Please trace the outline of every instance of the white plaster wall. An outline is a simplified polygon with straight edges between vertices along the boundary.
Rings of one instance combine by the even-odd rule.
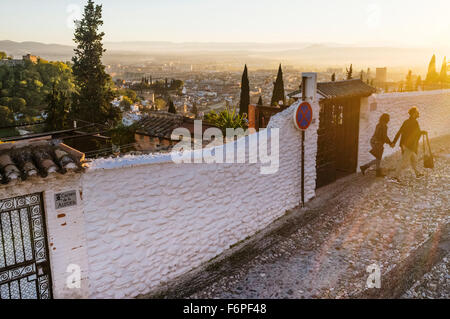
[[[168,155],[142,156],[95,160],[84,174],[51,175],[46,179],[34,178],[18,184],[0,185],[0,199],[43,192],[47,225],[54,298],[129,298],[150,292],[161,283],[185,273],[220,254],[231,246],[262,229],[300,203],[301,133],[293,127],[292,118],[299,101],[287,110],[272,117],[269,128],[280,128],[279,171],[271,175],[262,175],[259,164],[232,164],[174,164]],[[389,135],[392,139],[407,116],[410,106],[417,105],[421,112],[420,125],[433,137],[450,133],[450,90],[375,95],[362,101],[359,155],[360,165],[371,160],[369,140],[382,113],[391,113]],[[305,156],[305,196],[307,201],[315,196],[317,136],[319,105],[313,102],[315,121],[306,133]],[[77,190],[77,206],[55,211],[54,193]],[[81,289],[67,289],[66,282],[68,275],[66,271],[69,264],[80,265],[82,272]],[[372,103],[378,104],[376,111],[369,111]],[[385,153],[391,155],[392,151],[387,145]]]
[[[82,177],[89,267],[89,297],[94,298],[128,298],[147,293],[161,283],[185,273],[218,255],[231,246],[262,229],[300,203],[300,179],[301,133],[293,127],[293,114],[296,104],[272,118],[269,127],[280,128],[280,165],[278,173],[270,175],[260,175],[260,164],[179,164],[175,164],[163,156],[155,157],[147,156],[119,159],[96,160]],[[305,196],[307,200],[315,196],[315,160],[317,148],[317,136],[318,118],[307,132],[305,152],[306,171]],[[318,104],[313,104],[314,113],[318,116]]]
[[[418,121],[422,129],[429,132],[430,138],[450,134],[450,90],[438,90],[434,91],[428,91],[401,93],[390,93],[374,95],[362,102],[361,112],[359,154],[359,163],[358,167],[372,160],[373,156],[369,154],[370,146],[370,140],[374,132],[380,116],[384,113],[389,113],[391,117],[388,134],[392,141],[404,121],[409,117],[408,110],[413,106],[418,106],[421,115]],[[385,145],[385,151],[384,156],[388,156],[399,150],[398,142],[396,148],[392,149],[389,145]],[[378,105],[376,111],[370,111],[370,105],[375,102]]]
[[[87,271],[87,260],[83,210],[83,206],[81,198],[80,174],[74,173],[69,173],[62,175],[54,173],[44,179],[39,177],[30,178],[26,181],[14,184],[0,185],[0,199],[4,199],[9,198],[36,193],[43,193],[43,198],[48,238],[50,261],[53,289],[53,297],[57,299],[66,298],[88,298]],[[77,206],[55,210],[54,194],[73,190],[77,190]],[[66,272],[67,268],[71,264],[75,264],[80,266],[81,272],[81,288],[69,289],[66,284],[67,277],[71,274]]]

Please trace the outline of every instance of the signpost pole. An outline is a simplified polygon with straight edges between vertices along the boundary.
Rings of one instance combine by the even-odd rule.
[[[305,140],[305,132],[306,131],[302,130],[302,137],[301,156],[301,167],[302,165],[301,174],[301,193],[302,207],[305,207],[304,185],[305,181],[305,177],[304,173],[305,167],[305,163],[304,159],[305,153],[305,148],[304,144]]]
[[[302,83],[302,101],[297,108],[296,112],[293,113],[294,124],[301,132],[301,203],[301,207],[305,207],[305,147],[306,131],[312,123],[313,117],[313,110],[311,104],[307,101],[306,92],[306,86],[307,78],[303,76]]]
[[[305,192],[304,188],[305,184],[305,173],[304,175],[305,167],[305,159],[304,161],[305,153],[305,145],[304,147],[305,139],[305,130],[302,130],[301,152],[301,194],[302,208],[305,207],[305,196],[304,192]],[[302,101],[305,102],[306,100],[306,77],[302,77]]]

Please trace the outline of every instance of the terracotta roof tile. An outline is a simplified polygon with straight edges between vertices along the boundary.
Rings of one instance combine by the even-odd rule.
[[[64,174],[68,171],[82,169],[82,163],[85,155],[73,149],[64,144],[48,141],[10,143],[0,145],[0,183],[7,183],[15,181],[25,180],[30,177],[37,176],[45,177],[50,174],[55,173],[59,173]]]
[[[352,79],[354,80],[349,80],[330,82],[317,82],[317,91],[325,98],[331,99],[332,98],[345,98],[358,96],[365,97],[369,96],[374,93],[376,93],[376,89],[373,87],[365,83],[359,79]],[[293,92],[287,95],[290,97],[301,95],[301,85],[300,90]]]
[[[141,120],[137,124],[137,133],[139,133],[155,137],[170,139],[172,134],[173,130],[183,125],[183,116],[178,115],[170,113],[162,112],[155,112],[150,114]]]

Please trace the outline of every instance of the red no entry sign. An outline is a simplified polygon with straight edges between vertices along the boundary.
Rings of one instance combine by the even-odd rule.
[[[299,105],[294,115],[294,121],[297,128],[301,130],[307,130],[311,124],[313,116],[313,111],[311,106],[308,102],[304,102]]]

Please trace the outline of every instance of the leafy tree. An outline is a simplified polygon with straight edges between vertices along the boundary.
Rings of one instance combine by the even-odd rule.
[[[437,72],[436,71],[436,57],[437,56],[433,55],[431,60],[429,64],[427,76],[425,81],[430,84],[435,83],[437,83],[439,79],[439,76]]]
[[[336,73],[333,73],[331,77],[331,81],[334,82],[336,81]]]
[[[262,96],[260,96],[257,104],[259,106],[263,106],[263,103]]]
[[[150,80],[144,78],[138,83],[133,85],[131,88],[142,93],[145,90],[149,90],[149,89],[153,90],[155,94],[167,96],[169,92],[174,91],[178,94],[180,94],[184,86],[184,82],[182,80],[178,80],[174,79],[169,83],[167,79],[164,81],[158,81],[154,82],[150,76]]]
[[[22,98],[17,97],[13,97],[9,105],[13,111],[13,112],[18,113],[24,113],[26,110],[26,100]]]
[[[154,106],[156,110],[163,110],[165,109],[167,104],[164,99],[163,99],[160,97],[155,100],[155,104]]]
[[[5,52],[1,51],[0,52],[0,60],[5,59],[7,59],[7,54]]]
[[[446,84],[448,81],[447,70],[447,66],[446,57],[444,57],[444,58],[440,74],[439,78],[439,82],[442,84]]]
[[[239,110],[240,115],[247,114],[248,112],[248,107],[250,103],[250,93],[248,76],[248,72],[247,65],[245,65],[245,66],[242,77],[241,86],[241,91],[239,107],[240,111]]]
[[[78,88],[78,92],[75,96],[73,110],[77,117],[83,120],[98,123],[106,123],[115,124],[120,120],[121,114],[119,109],[112,106],[111,103],[114,98],[113,85],[111,78],[105,71],[105,67],[101,60],[103,55],[106,50],[103,47],[102,41],[105,34],[99,31],[99,27],[103,25],[102,16],[102,6],[94,4],[93,0],[89,0],[84,10],[83,18],[77,23],[77,27],[75,31],[74,40],[77,45],[75,51],[75,55],[72,59],[73,63],[73,72]]]
[[[181,80],[180,80],[174,79],[176,80],[172,80],[169,88],[171,89],[169,90],[175,90],[173,91],[181,92],[184,86],[184,82]]]
[[[172,100],[170,100],[169,103],[168,112],[174,114],[178,113],[177,112],[176,109]]]
[[[37,64],[27,63],[23,65],[12,66],[0,65],[0,98],[7,98],[11,101],[3,104],[9,106],[11,102],[15,105],[9,108],[14,112],[18,112],[34,116],[45,110],[47,96],[53,90],[53,83],[57,83],[58,89],[69,92],[73,92],[75,88],[73,81],[72,71],[70,66],[61,62],[47,62],[41,59]]]
[[[352,63],[348,69],[346,67],[346,72],[347,74],[346,79],[349,80],[353,79],[353,68]]]
[[[129,97],[125,96],[123,96],[121,101],[120,103],[120,107],[125,110],[129,110],[131,106],[133,103],[133,102]]]
[[[121,79],[118,79],[114,80],[115,85],[120,88],[121,87],[125,84],[125,80]]]
[[[9,106],[11,102],[12,98],[8,97],[4,97],[0,98],[0,105],[2,105]]]
[[[281,100],[283,105],[285,104],[285,95],[283,78],[283,74],[281,65],[280,63],[276,80],[274,83],[274,88],[272,96],[271,105],[274,106],[278,105]]]
[[[129,98],[132,102],[133,103],[137,101],[137,94],[134,90],[130,89],[126,88],[128,89],[122,89],[118,91],[118,95],[121,96]]]
[[[0,127],[2,127],[11,126],[15,124],[15,121],[13,113],[7,106],[4,106],[0,105]]]
[[[47,115],[46,122],[46,129],[51,131],[64,129],[68,127],[68,116],[71,105],[71,100],[65,91],[57,88],[56,82],[53,87],[52,92],[48,95],[46,100],[48,104],[45,113]]]

